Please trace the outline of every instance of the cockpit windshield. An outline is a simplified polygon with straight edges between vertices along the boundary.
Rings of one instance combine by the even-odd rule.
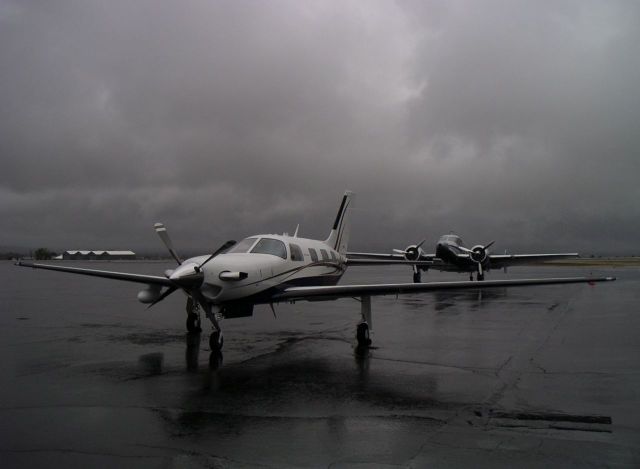
[[[227,253],[247,253],[257,240],[259,238],[253,238],[249,237],[251,238],[246,238],[241,241],[232,247]]]
[[[288,258],[287,257],[287,253],[285,245],[282,241],[274,239],[268,238],[261,238],[260,240],[251,251],[251,253],[255,253],[275,255],[284,259]]]
[[[451,234],[443,236],[443,239],[447,242],[454,244],[461,245],[463,244],[462,239],[458,236],[454,234]]]

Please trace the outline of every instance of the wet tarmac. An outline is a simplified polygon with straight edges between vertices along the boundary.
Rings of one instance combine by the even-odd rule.
[[[135,300],[139,285],[13,267],[9,262],[0,264],[0,321],[2,334],[0,447],[2,467],[133,467],[137,468],[286,467],[640,467],[640,270],[633,268],[601,269],[593,273],[618,276],[614,283],[459,292],[373,299],[373,348],[358,351],[354,339],[360,304],[352,300],[276,306],[277,319],[268,307],[258,307],[253,317],[224,321],[225,343],[223,360],[209,354],[207,332],[190,336],[184,332],[184,297],[176,293],[150,310]],[[341,283],[410,281],[409,270],[352,268]],[[512,268],[508,277],[584,276],[585,270],[562,267]],[[102,269],[160,273],[168,266],[160,263],[92,263]],[[423,281],[465,278],[455,274],[427,273]],[[502,272],[490,272],[490,278],[506,278]]]

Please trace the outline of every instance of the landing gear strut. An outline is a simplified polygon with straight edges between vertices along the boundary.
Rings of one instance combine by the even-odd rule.
[[[188,333],[201,332],[201,324],[200,317],[198,313],[198,306],[190,297],[187,301],[186,309],[187,313],[186,326]]]
[[[413,273],[413,282],[416,283],[421,283],[421,273],[418,267],[416,266],[414,266]]]

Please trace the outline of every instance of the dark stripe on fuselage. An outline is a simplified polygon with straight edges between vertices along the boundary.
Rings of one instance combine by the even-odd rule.
[[[243,299],[242,301],[247,301],[254,304],[264,304],[273,303],[273,297],[278,294],[281,293],[288,288],[308,286],[332,286],[337,285],[344,272],[334,275],[324,275],[320,277],[316,276],[292,279],[276,286],[265,290]]]
[[[312,267],[322,266],[335,268],[335,272],[341,272],[337,275],[342,276],[346,270],[346,266],[343,264],[319,261],[314,263],[303,265],[271,276],[271,277],[262,278],[248,284],[238,285],[238,288],[242,288],[246,286],[272,280],[279,277],[295,275],[305,269]],[[337,274],[333,273],[329,273],[311,276],[305,278],[314,279],[321,279],[328,276],[333,276]]]

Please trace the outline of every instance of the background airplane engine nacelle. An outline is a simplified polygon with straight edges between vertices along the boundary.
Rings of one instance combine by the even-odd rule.
[[[473,261],[477,263],[483,263],[487,259],[488,255],[487,249],[484,246],[480,245],[475,245],[471,250],[470,256]]]
[[[415,261],[419,260],[420,256],[420,248],[416,245],[410,245],[405,249],[404,254],[405,259],[411,261]]]
[[[160,297],[161,293],[161,287],[157,286],[149,285],[148,287],[141,291],[137,294],[137,298],[141,303],[148,304],[152,303]]]

